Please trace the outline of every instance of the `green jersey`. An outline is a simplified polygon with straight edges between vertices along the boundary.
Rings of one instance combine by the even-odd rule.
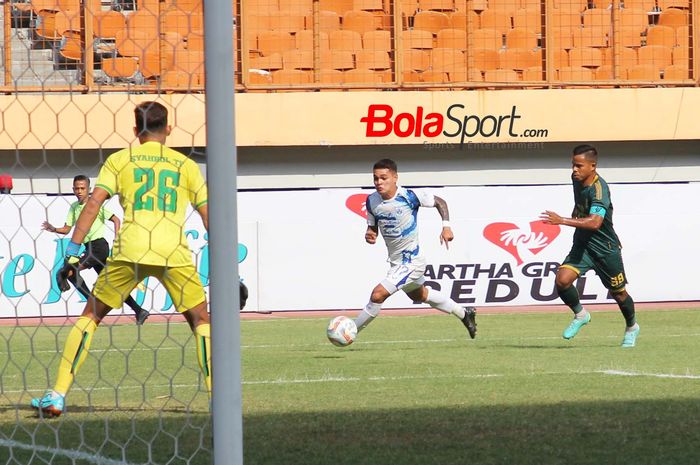
[[[573,186],[575,201],[575,207],[572,216],[576,218],[584,218],[592,214],[604,215],[603,223],[597,231],[576,228],[574,235],[574,247],[582,247],[594,256],[604,256],[621,249],[621,243],[613,227],[613,206],[611,201],[609,188],[607,184],[600,176],[596,175],[592,184],[587,187],[573,179]]]
[[[83,244],[97,239],[104,238],[105,224],[114,214],[110,211],[102,206],[99,211],[98,215],[84,239]],[[81,213],[85,205],[76,201],[71,204],[65,223],[70,227],[73,227]]]

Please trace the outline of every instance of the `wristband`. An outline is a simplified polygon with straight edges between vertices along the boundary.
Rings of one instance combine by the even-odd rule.
[[[65,252],[67,256],[78,256],[80,252],[80,244],[75,243],[71,241],[68,245]]]
[[[449,220],[443,220],[442,222],[442,226],[443,228],[446,227],[451,227],[450,222]]]

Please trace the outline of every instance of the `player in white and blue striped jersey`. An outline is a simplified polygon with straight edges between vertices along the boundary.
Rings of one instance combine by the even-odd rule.
[[[471,307],[463,307],[441,292],[424,285],[425,281],[426,259],[421,253],[418,234],[417,215],[419,207],[436,208],[442,219],[440,242],[449,248],[449,243],[454,237],[449,221],[449,213],[447,203],[441,198],[426,191],[408,189],[398,186],[398,174],[396,162],[389,159],[383,159],[374,164],[373,173],[375,192],[368,196],[366,205],[368,226],[364,239],[370,244],[375,244],[380,232],[387,246],[390,269],[385,278],[373,289],[370,300],[355,320],[358,330],[362,330],[378,315],[385,300],[399,290],[403,291],[415,302],[424,302],[441,311],[453,314],[459,318],[467,329],[471,338],[476,336],[475,308]]]

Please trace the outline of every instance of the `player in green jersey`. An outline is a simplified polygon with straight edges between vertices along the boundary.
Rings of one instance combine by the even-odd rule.
[[[80,275],[80,271],[92,268],[98,274],[102,271],[109,255],[109,243],[104,239],[107,220],[112,222],[115,236],[119,233],[121,222],[113,212],[102,206],[99,211],[96,220],[93,224],[83,240],[85,250],[76,265],[66,264],[57,272],[56,279],[61,292],[69,291],[69,280],[86,300],[91,293],[85,282]],[[71,231],[88,200],[90,192],[90,179],[84,175],[76,175],[73,180],[73,191],[78,201],[71,203],[64,225],[57,228],[47,221],[42,223],[42,229],[51,232],[61,234],[67,234]],[[127,296],[125,303],[135,312],[137,324],[142,325],[149,316],[149,312],[141,307],[131,296]]]
[[[113,253],[97,279],[92,293],[81,315],[68,335],[59,367],[56,385],[41,398],[32,399],[30,406],[48,415],[57,416],[64,411],[64,399],[88,353],[94,334],[98,326],[111,309],[120,307],[131,291],[147,276],[155,277],[164,285],[178,311],[182,313],[194,333],[197,358],[209,392],[211,392],[211,362],[210,325],[206,296],[185,235],[185,222],[190,204],[201,217],[205,228],[208,227],[207,187],[197,164],[186,156],[164,145],[171,128],[167,123],[168,113],[164,106],[156,102],[142,102],[135,109],[135,133],[141,145],[126,148],[109,156],[100,171],[95,188],[77,221],[66,253],[68,262],[77,262],[80,245],[98,214],[100,206],[111,196],[118,195],[124,214],[122,227],[114,242]]]
[[[626,327],[621,347],[634,347],[640,330],[636,321],[634,302],[626,290],[627,279],[621,254],[622,245],[613,227],[613,208],[607,183],[596,172],[598,156],[596,149],[589,145],[579,145],[573,149],[572,164],[572,177],[575,205],[571,218],[565,218],[552,211],[544,211],[540,217],[546,224],[563,225],[576,228],[571,251],[557,271],[555,283],[560,298],[573,310],[575,317],[563,334],[564,339],[572,339],[583,326],[590,322],[591,316],[581,305],[578,292],[573,283],[580,276],[593,269],[616,301],[626,321]]]

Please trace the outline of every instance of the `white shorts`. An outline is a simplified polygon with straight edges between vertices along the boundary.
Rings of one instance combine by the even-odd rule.
[[[407,293],[412,291],[418,288],[424,284],[425,280],[424,276],[426,268],[426,260],[422,257],[414,257],[411,263],[401,264],[392,264],[392,265],[385,278],[381,283],[384,288],[391,294],[401,290]]]

